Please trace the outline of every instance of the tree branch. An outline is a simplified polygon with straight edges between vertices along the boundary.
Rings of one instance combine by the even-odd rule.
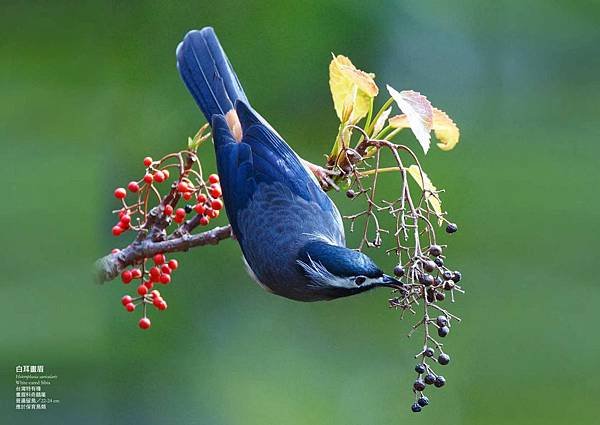
[[[217,227],[208,231],[194,235],[187,233],[172,239],[157,241],[146,238],[140,241],[136,240],[121,251],[106,256],[96,261],[95,266],[95,278],[98,283],[103,283],[114,279],[127,267],[137,263],[158,253],[177,252],[182,252],[194,247],[209,245],[216,245],[222,240],[227,239],[232,237],[231,227],[229,225],[221,227]]]

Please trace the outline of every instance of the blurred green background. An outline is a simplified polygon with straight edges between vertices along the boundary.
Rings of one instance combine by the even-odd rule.
[[[308,1],[253,2],[224,0],[201,2],[3,2],[0,17],[0,173],[3,191],[0,330],[0,415],[2,424],[387,424],[410,423],[477,424],[592,424],[600,416],[600,344],[596,309],[600,301],[596,268],[599,209],[600,3],[591,1],[404,2]],[[442,200],[461,230],[449,240],[448,261],[463,272],[467,293],[452,309],[464,319],[446,342],[453,363],[444,370],[449,385],[431,393],[432,405],[417,416],[410,412],[414,359],[420,341],[405,338],[411,321],[399,322],[397,313],[387,309],[385,290],[327,303],[301,304],[267,294],[246,276],[234,241],[178,256],[182,264],[166,294],[170,310],[153,314],[153,328],[143,333],[118,303],[125,288],[116,281],[101,287],[91,283],[91,263],[118,243],[110,234],[114,188],[141,174],[143,155],[159,156],[179,148],[203,121],[175,70],[175,46],[189,29],[214,26],[253,104],[304,158],[319,162],[336,134],[337,123],[329,95],[327,68],[333,52],[348,55],[359,68],[376,73],[379,84],[420,90],[437,106],[447,111],[461,127],[462,141],[450,154],[434,148],[423,162],[433,180],[448,191]],[[62,401],[45,412],[15,412],[14,365],[42,364],[59,379],[50,395]],[[208,145],[201,152],[204,164],[215,164]],[[378,261],[390,269],[392,260],[378,254]]]

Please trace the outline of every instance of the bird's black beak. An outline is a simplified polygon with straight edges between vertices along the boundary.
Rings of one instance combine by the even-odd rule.
[[[401,288],[404,285],[400,281],[388,275],[383,275],[380,279],[380,285],[392,288],[397,289]]]

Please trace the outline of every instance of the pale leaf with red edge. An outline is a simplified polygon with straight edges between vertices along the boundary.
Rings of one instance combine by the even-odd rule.
[[[433,108],[431,104],[425,96],[417,92],[408,90],[399,92],[388,85],[387,87],[388,91],[408,121],[409,126],[426,154],[430,147],[430,134],[433,123]]]

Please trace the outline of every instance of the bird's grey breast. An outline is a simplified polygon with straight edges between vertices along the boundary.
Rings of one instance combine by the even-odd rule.
[[[288,291],[293,291],[294,285],[306,285],[305,278],[297,264],[298,252],[309,240],[320,239],[336,245],[344,245],[344,231],[339,212],[333,203],[323,192],[317,193],[315,200],[305,199],[293,193],[288,186],[276,182],[272,184],[260,183],[246,207],[237,213],[237,220],[241,237],[239,241],[246,261],[259,281],[277,293],[284,294]]]

